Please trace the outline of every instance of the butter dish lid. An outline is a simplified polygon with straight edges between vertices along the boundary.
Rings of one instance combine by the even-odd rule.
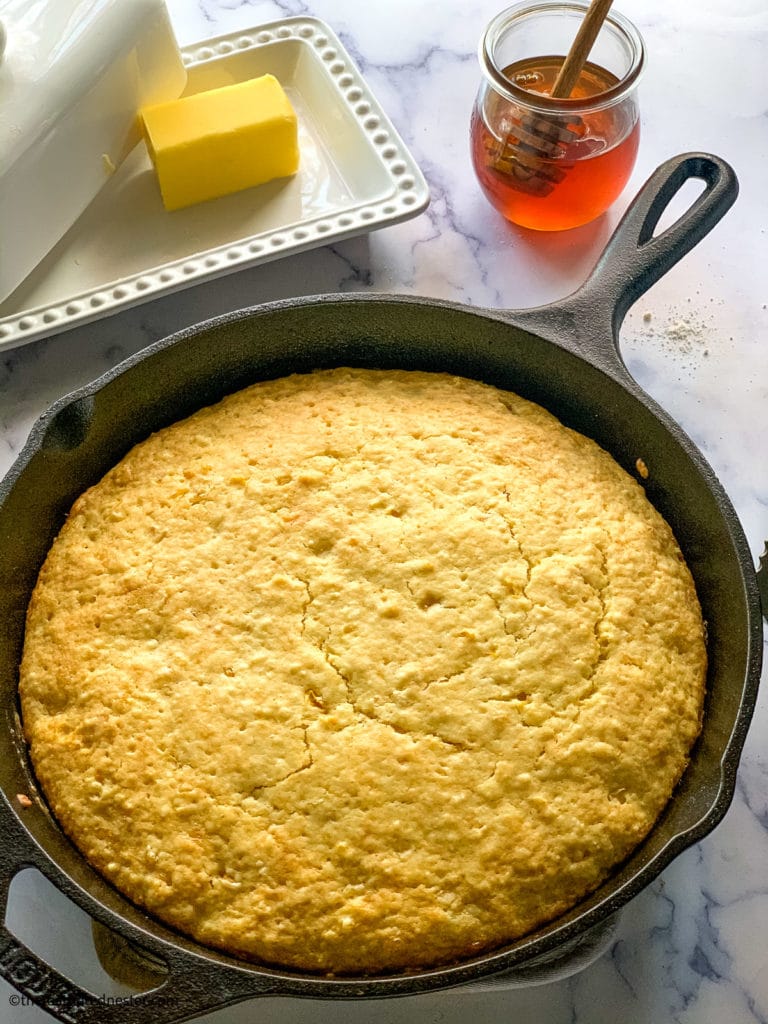
[[[140,139],[137,114],[143,104],[178,97],[186,84],[186,74],[163,0],[0,0],[0,19],[3,40],[0,49],[0,221],[4,224],[0,245],[0,299],[9,294],[64,234]]]
[[[4,167],[51,127],[53,118],[71,107],[105,72],[108,67],[125,58],[145,34],[145,19],[155,20],[165,5],[154,0],[54,0],[0,0],[0,153]],[[179,95],[185,81],[180,58],[169,61],[167,49],[157,49],[158,66],[154,70],[177,80],[168,92]],[[110,106],[105,102],[103,114],[109,118]]]

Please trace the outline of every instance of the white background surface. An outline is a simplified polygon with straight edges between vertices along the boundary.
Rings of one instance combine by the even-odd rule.
[[[269,299],[331,291],[405,292],[495,307],[524,307],[564,296],[583,280],[631,195],[659,162],[683,150],[710,150],[732,162],[741,180],[741,197],[719,226],[633,308],[622,330],[622,347],[631,371],[649,392],[678,419],[706,455],[734,502],[757,560],[768,532],[768,476],[765,434],[768,403],[768,199],[768,14],[763,0],[616,0],[618,8],[636,23],[645,37],[650,62],[639,92],[644,123],[638,165],[631,184],[610,214],[582,229],[557,235],[537,235],[510,227],[486,204],[471,175],[466,128],[478,78],[475,48],[485,24],[500,6],[485,0],[402,0],[362,4],[357,0],[271,1],[169,0],[169,9],[182,45],[286,15],[311,14],[326,20],[341,37],[428,178],[433,196],[429,211],[411,222],[214,281],[0,356],[0,473],[9,468],[36,417],[49,403],[160,336],[214,314]],[[524,1022],[528,1024],[748,1024],[768,1017],[768,710],[763,695],[748,739],[733,805],[717,831],[681,857],[626,910],[609,954],[574,979],[519,992],[457,991],[365,1004],[265,1000],[216,1012],[202,1019],[214,1024],[251,1021],[310,1022]],[[36,947],[89,976],[88,922],[25,875],[14,889],[10,920]],[[11,1005],[12,989],[0,983],[0,1023],[41,1024],[52,1019],[34,1007]]]

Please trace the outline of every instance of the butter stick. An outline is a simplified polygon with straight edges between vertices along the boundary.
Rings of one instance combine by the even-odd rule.
[[[299,161],[297,121],[295,112],[281,85],[273,75],[268,75],[145,108],[141,112],[145,139],[157,176],[165,209],[171,211],[297,173]]]

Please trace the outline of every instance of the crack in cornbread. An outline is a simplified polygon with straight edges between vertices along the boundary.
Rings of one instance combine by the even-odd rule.
[[[19,685],[24,723],[36,772],[59,822],[90,861],[131,899],[198,940],[237,955],[314,971],[370,973],[445,963],[511,941],[569,908],[601,882],[647,833],[670,797],[700,727],[705,671],[704,628],[692,581],[672,533],[634,481],[603,451],[530,402],[476,382],[427,372],[335,370],[258,384],[148,438],[76,502],[40,573],[29,611]]]

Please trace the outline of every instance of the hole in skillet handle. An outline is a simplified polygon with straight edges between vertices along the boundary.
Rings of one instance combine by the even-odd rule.
[[[652,235],[657,236],[677,222],[684,212],[692,206],[696,198],[704,192],[706,187],[704,180],[697,178],[689,178],[672,198],[660,217]]]

